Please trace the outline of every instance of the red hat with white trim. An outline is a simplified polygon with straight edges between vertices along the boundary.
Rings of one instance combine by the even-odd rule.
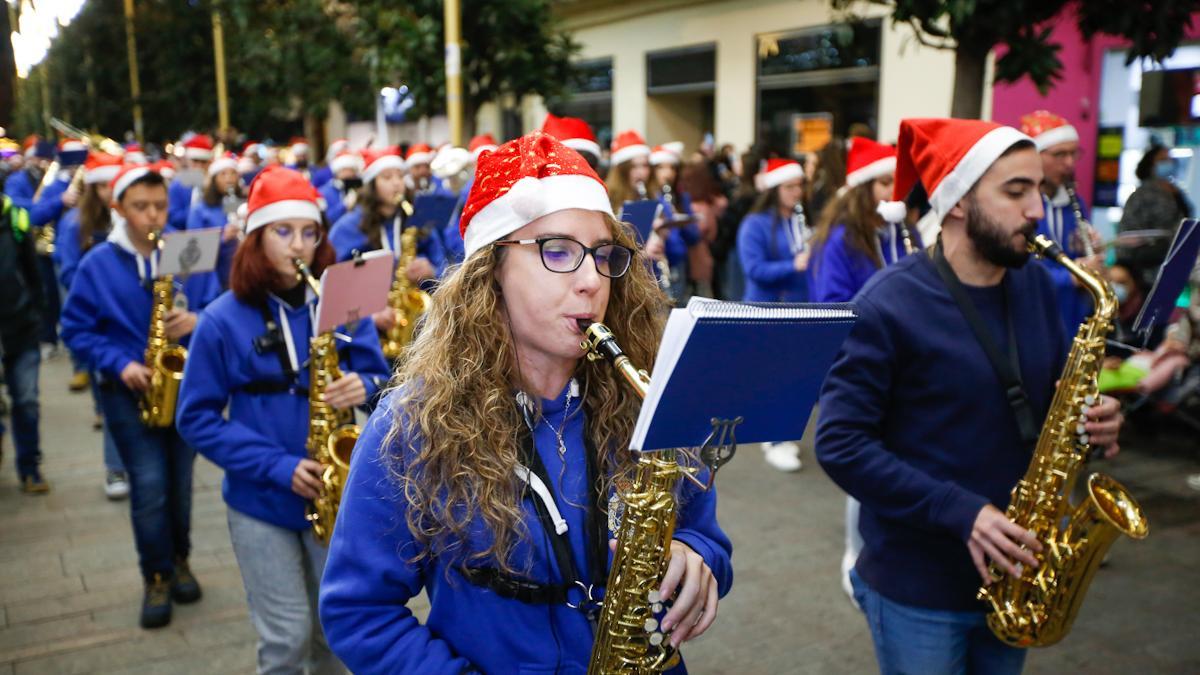
[[[399,148],[395,146],[390,146],[378,151],[367,149],[362,150],[365,164],[362,174],[363,183],[370,183],[383,171],[389,169],[404,169],[406,165],[404,158],[400,156]]]
[[[615,166],[619,165],[638,157],[647,157],[652,153],[645,140],[636,130],[626,130],[617,135],[611,145],[610,162]]]
[[[225,154],[211,162],[207,169],[207,176],[214,176],[224,170],[231,169],[236,171],[238,168],[238,157],[231,152],[226,152]]]
[[[595,211],[613,216],[605,185],[579,153],[569,149],[556,139],[538,130],[503,144],[498,149],[480,156],[473,186],[460,218],[460,232],[463,236],[466,258],[542,216],[568,209],[581,209]]]
[[[598,161],[601,155],[601,150],[594,133],[589,124],[580,118],[568,117],[559,117],[548,113],[544,121],[541,131],[557,139],[565,146],[580,152],[588,152]]]
[[[880,143],[865,137],[855,137],[850,140],[850,145],[847,157],[847,167],[846,184],[849,189],[883,176],[889,175],[895,172],[897,151],[894,146]]]
[[[468,149],[471,153],[473,160],[478,161],[479,156],[484,152],[489,151],[494,151],[498,146],[496,139],[489,133],[476,136],[469,141]]]
[[[184,151],[184,156],[189,159],[203,161],[207,161],[213,158],[214,145],[211,137],[205,134],[196,134],[183,143]]]
[[[111,189],[111,203],[114,205],[118,203],[126,190],[137,180],[151,173],[158,173],[154,169],[148,166],[140,165],[123,164],[119,168],[110,185]]]
[[[320,195],[304,175],[294,170],[278,165],[270,165],[258,174],[249,189],[245,230],[247,234],[273,222],[290,219],[306,219],[320,223],[322,219],[319,203]]]
[[[1039,110],[1021,117],[1021,131],[1032,138],[1039,152],[1047,149],[1055,145],[1079,140],[1079,135],[1075,127],[1068,123],[1066,119],[1058,115],[1045,110]]]
[[[305,137],[296,136],[289,139],[289,148],[294,155],[307,155],[310,147]]]
[[[356,174],[361,174],[364,167],[364,160],[361,154],[346,149],[343,149],[335,155],[330,163],[330,168],[335,174],[347,169],[353,169]]]
[[[432,162],[435,154],[430,146],[424,143],[417,143],[409,147],[405,160],[406,165],[428,164]]]
[[[153,170],[159,173],[166,180],[170,181],[175,176],[175,166],[168,160],[162,159],[160,160],[148,165]]]
[[[881,202],[877,211],[888,222],[900,222],[906,209],[904,201],[919,180],[928,194],[932,218],[940,225],[946,215],[971,189],[999,157],[1016,143],[1033,140],[1016,129],[990,121],[938,118],[934,119],[907,119],[901,121],[893,202]]]
[[[681,163],[684,150],[684,143],[676,141],[655,146],[651,152],[649,161],[652,166],[663,164],[679,165]]]
[[[102,152],[97,152],[90,155],[84,164],[84,183],[90,185],[111,183],[120,171],[122,164],[122,157]]]
[[[326,156],[326,161],[331,163],[336,157],[344,151],[348,150],[349,146],[349,140],[342,138],[344,139],[337,139],[330,143],[327,149]]]
[[[755,181],[758,188],[763,191],[772,189],[792,180],[803,179],[805,175],[803,169],[797,160],[785,158],[773,158],[768,160],[764,168],[756,177]]]
[[[124,162],[132,164],[148,164],[148,159],[141,145],[135,142],[124,145]]]

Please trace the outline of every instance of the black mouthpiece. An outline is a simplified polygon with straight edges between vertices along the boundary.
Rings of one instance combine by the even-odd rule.
[[[577,323],[579,327],[580,331],[586,333],[587,329],[594,323],[588,319],[577,319]]]

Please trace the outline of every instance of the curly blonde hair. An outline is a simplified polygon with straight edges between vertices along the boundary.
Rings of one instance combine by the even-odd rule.
[[[500,288],[494,275],[504,256],[502,247],[471,256],[444,280],[392,385],[399,388],[384,459],[406,502],[406,524],[419,546],[410,561],[415,564],[442,557],[462,566],[490,557],[506,573],[517,573],[528,564],[511,560],[515,545],[528,534],[522,520],[522,486],[514,474],[524,422],[514,400],[514,388],[521,388],[512,334],[501,310]],[[607,362],[581,359],[576,371],[586,415],[585,433],[594,443],[599,495],[607,495],[613,481],[632,475],[635,460],[628,447],[641,402]],[[641,253],[637,253],[626,276],[612,280],[605,320],[634,364],[649,370],[653,364],[668,306]],[[468,526],[480,519],[489,532],[486,550],[468,550]],[[633,237],[625,225],[606,215],[614,242],[638,250]]]

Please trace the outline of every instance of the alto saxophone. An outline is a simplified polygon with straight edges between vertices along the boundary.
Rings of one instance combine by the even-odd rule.
[[[1070,505],[1069,498],[1090,451],[1085,429],[1085,409],[1100,402],[1097,380],[1104,354],[1106,338],[1119,305],[1106,281],[1069,259],[1057,244],[1040,234],[1029,244],[1030,251],[1052,258],[1067,269],[1093,296],[1096,311],[1078,329],[1026,475],[1014,487],[1006,517],[1031,532],[1045,548],[1036,556],[1040,565],[1023,569],[1019,577],[1001,576],[993,566],[993,583],[981,587],[979,597],[991,606],[986,622],[995,635],[1008,644],[1019,647],[1046,646],[1060,641],[1069,631],[1101,561],[1120,534],[1139,540],[1148,534],[1148,522],[1139,504],[1124,487],[1106,474],[1093,473],[1087,480],[1087,497],[1077,506]]]
[[[428,310],[431,302],[429,294],[421,290],[408,279],[407,268],[416,257],[417,247],[418,228],[410,227],[404,229],[400,237],[399,246],[400,254],[396,264],[393,281],[388,294],[388,305],[394,312],[394,325],[381,335],[381,346],[384,355],[390,362],[400,358],[412,339],[418,318]],[[402,206],[410,216],[412,207],[405,201]]]
[[[174,275],[165,275],[154,280],[152,290],[152,306],[147,345],[144,355],[145,365],[152,370],[149,386],[142,396],[140,402],[140,419],[147,427],[162,428],[171,427],[174,423],[176,404],[187,356],[186,348],[171,341],[165,330],[166,314],[175,304]],[[160,249],[163,241],[160,235],[152,234]]]
[[[306,446],[310,458],[322,465],[322,488],[317,498],[308,505],[306,518],[312,525],[314,535],[324,544],[328,545],[335,524],[342,494],[348,475],[350,458],[361,430],[353,421],[353,410],[337,410],[324,401],[327,384],[342,377],[334,333],[328,331],[311,338],[309,359],[309,423]],[[307,265],[298,257],[292,260],[299,276],[319,295],[319,287]]]

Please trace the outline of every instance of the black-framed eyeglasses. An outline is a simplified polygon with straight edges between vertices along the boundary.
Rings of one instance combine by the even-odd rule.
[[[595,247],[588,247],[576,240],[568,237],[542,237],[544,238],[517,240],[502,240],[493,243],[497,246],[518,245],[538,245],[542,262],[547,270],[557,273],[570,273],[576,271],[581,265],[585,256],[591,254],[598,273],[609,278],[620,278],[628,272],[633,256],[633,250],[622,245],[611,243],[602,244]]]

